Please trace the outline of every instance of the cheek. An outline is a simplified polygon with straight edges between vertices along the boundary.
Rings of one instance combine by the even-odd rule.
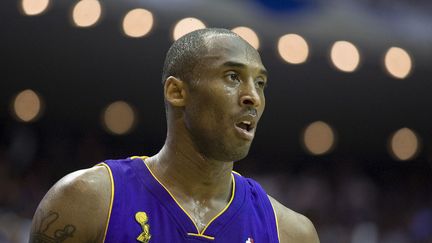
[[[217,120],[222,114],[216,105],[215,101],[207,96],[201,95],[197,95],[192,97],[193,98],[185,108],[185,117],[186,121],[191,128],[200,129],[198,130],[204,131],[206,130],[211,131],[214,127],[218,125]]]
[[[238,91],[235,86],[227,84],[224,84],[223,87],[223,91],[222,91],[224,96],[229,97],[233,97],[237,95]]]
[[[259,114],[259,116],[260,118],[265,109],[266,103],[265,97],[263,93],[261,94],[260,95],[260,105],[257,109],[257,110]]]
[[[199,122],[202,129],[210,130],[213,129],[215,133],[220,132],[220,129],[225,129],[231,124],[230,117],[232,117],[232,112],[236,104],[237,90],[226,85],[216,85],[211,88],[212,82],[223,82],[219,80],[213,80],[206,84],[204,81],[199,85],[209,85],[206,87],[199,87],[190,93],[191,98],[188,103],[186,109],[187,115],[192,119]]]

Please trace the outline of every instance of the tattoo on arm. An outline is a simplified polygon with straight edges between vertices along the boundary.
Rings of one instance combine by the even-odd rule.
[[[35,232],[32,232],[30,242],[35,243],[59,243],[64,241],[68,238],[72,238],[75,231],[76,231],[76,227],[74,225],[68,224],[62,228],[55,230],[54,235],[50,236],[45,233],[50,227],[59,217],[59,213],[51,211],[39,220],[35,217],[36,222],[35,227]]]

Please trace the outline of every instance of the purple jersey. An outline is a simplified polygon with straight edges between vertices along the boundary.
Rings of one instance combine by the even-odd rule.
[[[133,157],[122,160],[109,160],[101,164],[109,169],[111,175],[112,189],[112,195],[109,219],[104,242],[113,243],[128,242],[159,243],[202,242],[225,243],[274,243],[279,242],[278,235],[277,222],[273,208],[267,195],[258,183],[250,179],[244,178],[236,173],[232,173],[233,183],[233,191],[231,199],[225,209],[213,218],[207,226],[200,232],[190,217],[166,188],[158,180],[152,173],[143,161],[147,157]]]

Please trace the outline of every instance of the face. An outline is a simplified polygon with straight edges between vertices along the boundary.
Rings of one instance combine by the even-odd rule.
[[[188,95],[186,101],[184,117],[186,126],[200,152],[208,158],[223,161],[234,161],[244,158],[248,153],[260,118],[264,110],[265,104],[264,89],[267,82],[266,71],[256,50],[241,39],[231,36],[209,37],[207,44],[208,50],[194,70],[195,79],[187,88]]]

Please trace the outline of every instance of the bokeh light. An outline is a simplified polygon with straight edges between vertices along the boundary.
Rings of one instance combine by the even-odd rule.
[[[234,28],[233,27],[232,31],[237,34],[245,40],[252,46],[256,49],[258,49],[260,44],[259,39],[256,33],[250,28],[242,26]]]
[[[322,121],[317,121],[308,125],[304,130],[302,140],[305,150],[313,155],[321,155],[325,154],[329,152],[334,148],[336,140],[334,130],[326,123]]]
[[[37,120],[40,116],[42,109],[42,101],[39,95],[33,90],[28,89],[21,92],[17,95],[13,101],[13,106],[12,104],[14,116],[18,121],[27,122],[31,122]]]
[[[100,19],[102,11],[100,3],[98,0],[81,0],[74,6],[72,15],[74,23],[77,25],[75,26],[84,27],[89,27],[95,24]]]
[[[389,146],[389,152],[395,159],[403,161],[409,160],[414,158],[418,153],[420,149],[420,141],[416,133],[412,130],[408,128],[402,128],[397,131],[391,136]]]
[[[295,34],[287,34],[279,38],[278,45],[278,51],[283,60],[289,63],[294,64],[300,64],[306,61],[309,54],[309,48],[307,43],[305,39],[299,35]]]
[[[107,130],[109,132],[116,135],[122,135],[128,133],[132,128],[135,123],[136,118],[134,110],[129,104],[123,101],[116,101],[107,106],[103,113],[103,122],[104,126]]]
[[[129,11],[126,15],[123,20],[123,30],[126,35],[137,38],[138,37],[142,37],[149,33],[153,26],[153,14],[149,11],[145,9],[136,9]]]
[[[386,69],[390,75],[391,75],[396,78],[403,79],[407,77],[410,73],[412,68],[412,61],[410,56],[407,51],[401,48],[397,47],[392,47],[386,52],[384,62]]]
[[[22,0],[21,3],[21,7],[24,14],[29,15],[37,15],[41,14],[45,11],[46,11],[49,5],[49,0]]]
[[[333,63],[336,68],[344,72],[352,72],[356,70],[359,64],[360,60],[360,55],[358,50],[356,46],[353,44],[347,41],[338,41],[333,44],[333,45],[331,49],[331,55],[330,53],[332,63]]]
[[[196,30],[206,28],[205,24],[200,20],[196,18],[190,17],[182,19],[181,20],[177,22],[173,30],[173,39],[176,40],[183,36],[184,35]]]

